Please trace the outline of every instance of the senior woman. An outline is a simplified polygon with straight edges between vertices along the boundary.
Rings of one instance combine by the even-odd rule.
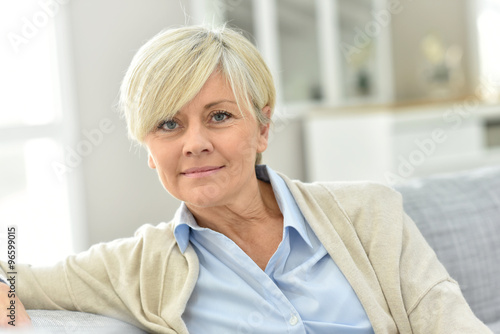
[[[489,333],[488,329],[475,317],[465,301],[456,282],[451,279],[410,219],[403,212],[400,194],[380,185],[360,183],[307,184],[292,180],[259,163],[261,154],[266,149],[275,99],[275,91],[271,74],[255,47],[237,32],[227,28],[183,27],[162,32],[145,44],[136,54],[122,84],[121,103],[131,137],[147,148],[149,166],[156,170],[165,190],[183,202],[171,222],[141,227],[133,237],[97,245],[50,268],[18,266],[18,295],[27,308],[64,309],[97,313],[123,319],[154,333],[474,333]],[[2,302],[9,303],[3,294]]]

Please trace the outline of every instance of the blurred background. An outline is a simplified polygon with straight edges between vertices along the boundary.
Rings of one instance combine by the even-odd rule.
[[[307,181],[326,180],[370,180],[391,184],[413,178],[500,163],[500,42],[500,0],[139,0],[0,0],[0,102],[0,258],[5,261],[7,226],[17,226],[17,261],[41,265],[52,263],[71,253],[85,250],[92,244],[129,236],[141,225],[169,221],[179,204],[160,186],[155,171],[148,169],[146,152],[127,140],[125,125],[115,108],[121,80],[136,50],[150,38],[164,28],[201,23],[215,25],[225,22],[241,30],[259,48],[274,74],[279,94],[269,149],[264,155],[264,162],[291,177]]]

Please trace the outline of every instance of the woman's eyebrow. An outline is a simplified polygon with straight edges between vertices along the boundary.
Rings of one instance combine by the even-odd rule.
[[[236,102],[231,100],[223,99],[225,100],[221,100],[209,103],[204,106],[204,109],[208,109],[216,105],[227,102],[230,103],[236,104]]]

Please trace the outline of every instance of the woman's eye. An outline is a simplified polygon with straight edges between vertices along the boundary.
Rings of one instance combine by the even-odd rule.
[[[163,122],[163,124],[161,126],[162,129],[167,130],[172,130],[176,129],[178,125],[176,121],[172,120],[170,120]]]
[[[225,112],[216,112],[212,117],[215,122],[221,122],[232,116],[229,113]]]

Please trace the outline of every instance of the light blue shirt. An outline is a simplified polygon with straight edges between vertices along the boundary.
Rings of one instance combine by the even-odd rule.
[[[283,179],[267,166],[256,166],[258,179],[271,183],[276,198],[284,219],[283,238],[264,271],[231,240],[222,234],[206,228],[200,228],[183,202],[176,214],[176,225],[174,234],[181,251],[184,252],[189,243],[193,246],[199,258],[200,267],[198,280],[182,317],[186,324],[190,333],[196,334],[245,333],[308,333],[312,334],[331,333],[357,334],[374,333],[370,322],[357,296],[348,282],[307,223]]]

